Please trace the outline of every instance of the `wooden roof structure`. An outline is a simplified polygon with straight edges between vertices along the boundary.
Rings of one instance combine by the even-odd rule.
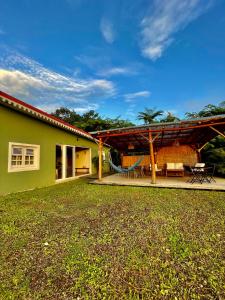
[[[173,146],[174,144],[181,145],[186,145],[191,147],[199,153],[209,141],[218,135],[225,137],[225,115],[217,115],[208,117],[183,120],[177,122],[163,123],[156,123],[145,125],[113,129],[93,132],[91,132],[92,136],[99,140],[99,181],[102,181],[102,151],[103,143],[106,143],[110,145],[121,152],[125,152],[130,148],[135,149],[136,153],[145,149],[149,150],[151,167],[151,179],[152,183],[156,183],[156,173],[154,152],[163,147]]]
[[[101,138],[105,142],[120,151],[123,151],[127,149],[128,145],[133,145],[137,149],[149,148],[149,133],[151,133],[154,143],[154,147],[158,148],[171,145],[176,141],[180,144],[193,146],[197,149],[201,149],[209,141],[219,134],[224,136],[225,128],[225,115],[218,115],[216,116],[198,118],[167,123],[153,123],[153,124],[137,126],[121,128],[92,132],[90,133],[97,139]]]

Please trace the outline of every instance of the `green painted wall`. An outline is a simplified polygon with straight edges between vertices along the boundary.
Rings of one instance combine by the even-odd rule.
[[[80,146],[88,147],[92,149],[92,158],[98,155],[98,147],[96,143],[81,137],[52,126],[6,107],[5,107],[0,104],[0,194],[2,194],[26,190],[49,185],[55,184],[55,148],[56,144]],[[8,152],[9,142],[33,144],[37,144],[40,145],[40,170],[15,172],[9,173],[8,170]],[[104,165],[104,172],[109,171],[109,166],[106,162]],[[92,169],[92,173],[97,173],[93,164]],[[104,151],[109,151],[106,147]]]

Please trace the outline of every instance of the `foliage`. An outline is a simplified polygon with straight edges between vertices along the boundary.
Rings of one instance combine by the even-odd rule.
[[[160,119],[160,122],[176,122],[180,120],[180,119],[173,114],[174,113],[168,112],[167,113],[165,117]]]
[[[118,116],[117,118],[102,118],[98,113],[93,110],[91,110],[87,112],[82,115],[80,115],[73,110],[68,109],[64,107],[62,107],[53,112],[52,115],[61,119],[68,123],[78,127],[85,130],[89,132],[93,131],[104,130],[112,128],[116,128],[132,126],[134,125],[133,123],[127,120],[122,119]]]
[[[203,109],[198,112],[188,112],[185,114],[187,118],[191,118],[206,117],[218,115],[225,114],[225,101],[223,101],[218,105],[214,105],[210,104],[206,105]]]
[[[61,119],[66,122],[73,125],[73,124],[81,122],[81,116],[78,114],[73,110],[71,110],[65,107],[61,107],[57,109],[51,114],[54,116]]]
[[[208,164],[215,164],[216,166],[216,170],[219,175],[225,176],[225,140],[222,136],[218,136],[208,143],[202,151],[202,160],[206,162]]]
[[[86,178],[50,187],[22,193],[8,195],[0,198],[0,263],[0,299],[58,299],[62,300],[75,299],[209,299],[225,299],[225,260],[224,256],[225,226],[225,209],[224,194],[220,192],[130,187],[100,186],[88,184]]]
[[[142,112],[139,112],[138,115],[138,119],[144,121],[145,124],[150,124],[158,121],[157,118],[158,117],[163,115],[163,111],[161,110],[156,110],[155,108],[151,109],[153,108],[144,108],[146,109]]]
[[[210,164],[215,164],[216,166],[216,172],[220,175],[221,175],[225,176],[225,149],[224,151],[225,144],[225,140],[222,136],[217,136],[217,137],[208,143],[206,147],[202,150],[202,160]],[[189,118],[206,117],[218,115],[225,114],[225,100],[217,105],[208,104],[201,110],[197,113],[196,112],[192,113],[186,113],[186,117]]]

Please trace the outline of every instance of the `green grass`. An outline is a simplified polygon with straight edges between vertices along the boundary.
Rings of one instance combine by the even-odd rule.
[[[148,188],[100,186],[87,184],[87,180],[83,179],[42,189],[0,197],[0,299],[123,299],[225,299],[225,194],[218,192],[194,191]]]

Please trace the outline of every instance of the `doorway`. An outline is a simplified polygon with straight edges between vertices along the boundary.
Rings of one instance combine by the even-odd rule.
[[[91,174],[91,149],[89,148],[83,147],[79,147],[68,145],[56,145],[56,172],[55,176],[56,180],[63,180],[71,178],[79,177],[79,176]]]
[[[63,177],[62,170],[63,170],[62,165],[63,167],[63,155],[62,146],[60,145],[56,145],[56,172],[55,177],[56,175],[56,180],[64,178]]]
[[[70,146],[66,146],[66,178],[74,177],[75,175],[75,161],[74,157],[75,151],[75,147]]]
[[[76,171],[75,175],[78,176],[84,175],[91,174],[91,150],[90,148],[80,147],[76,147],[76,153],[75,164],[76,168],[75,169]]]

